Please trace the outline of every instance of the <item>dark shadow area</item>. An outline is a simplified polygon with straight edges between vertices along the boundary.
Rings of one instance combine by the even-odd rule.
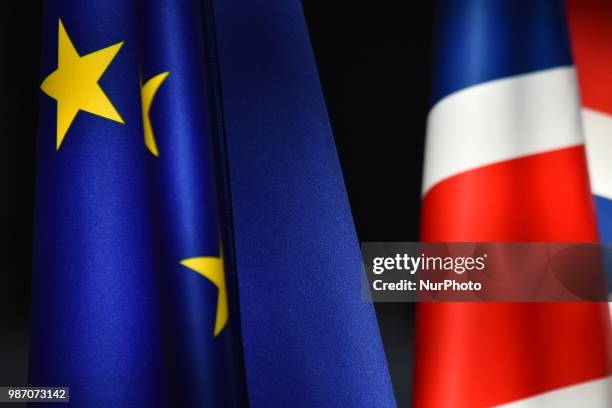
[[[0,9],[2,20],[0,27],[0,54],[3,62],[0,66],[1,109],[0,126],[3,144],[0,153],[0,257],[1,261],[0,276],[0,385],[25,385],[27,380],[28,325],[30,301],[30,284],[34,195],[35,143],[38,89],[42,1],[26,2],[5,2]]]
[[[376,2],[346,1],[302,0],[348,192],[353,215],[360,241],[418,241],[423,146],[430,88],[430,70],[433,17],[433,4],[421,3],[416,8],[409,3],[386,0]],[[412,304],[388,303],[376,305],[378,317],[398,404],[401,408],[410,406],[414,308]]]

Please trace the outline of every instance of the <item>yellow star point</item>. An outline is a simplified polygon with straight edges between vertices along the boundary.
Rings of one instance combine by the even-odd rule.
[[[58,31],[58,66],[56,70],[46,77],[41,86],[42,91],[57,101],[56,149],[59,150],[67,132],[78,112],[82,110],[120,123],[125,123],[101,87],[98,82],[122,46],[123,42],[118,43],[86,55],[80,56],[60,19]]]
[[[228,302],[223,264],[222,258],[216,257],[197,257],[187,259],[179,262],[184,266],[195,271],[209,280],[218,288],[218,294],[216,316],[214,332],[214,336],[218,336],[228,322]]]
[[[151,153],[157,157],[159,156],[159,152],[157,146],[150,118],[150,111],[153,100],[159,88],[162,84],[169,74],[169,72],[163,72],[149,79],[141,88],[142,108],[143,123],[145,144]]]

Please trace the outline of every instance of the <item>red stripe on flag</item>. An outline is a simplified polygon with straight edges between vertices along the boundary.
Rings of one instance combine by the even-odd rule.
[[[593,203],[588,180],[584,147],[577,146],[506,161],[468,171],[449,178],[435,185],[426,195],[423,202],[421,237],[423,241],[555,241],[568,242],[597,241],[597,232]]]
[[[418,305],[417,312],[415,381],[415,406],[419,408],[440,407],[485,407],[509,402],[565,386],[603,377],[611,372],[607,363],[608,349],[608,324],[605,304],[446,303]],[[597,237],[593,207],[586,172],[584,147],[573,147],[494,164],[463,173],[440,182],[427,193],[423,206],[422,239],[428,241],[595,241]]]
[[[568,0],[566,4],[569,23],[571,43],[578,74],[580,92],[584,106],[609,113],[612,113],[612,70],[612,0]]]
[[[609,372],[606,362],[607,337],[604,330],[607,304],[581,303],[513,303],[431,303],[419,305],[417,312],[415,386],[415,408],[437,408],[441,407],[466,408],[488,407],[528,397],[558,388],[606,376]]]

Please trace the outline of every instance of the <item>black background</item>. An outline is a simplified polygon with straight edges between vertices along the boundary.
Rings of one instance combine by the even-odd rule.
[[[41,18],[41,4],[36,1],[3,2],[0,8],[0,217],[0,386],[26,384],[27,350],[27,330],[30,298],[29,293],[31,265],[34,195],[35,139],[38,95]]]
[[[423,144],[429,93],[433,7],[421,1],[418,7],[409,7],[410,3],[390,0],[368,1],[302,0],[345,179],[356,227],[361,241],[417,241],[420,200]],[[27,351],[32,230],[33,226],[36,113],[39,94],[39,66],[42,4],[38,1],[6,2],[1,6],[0,39],[1,130],[0,163],[0,324],[0,385],[21,385],[26,383]],[[399,406],[408,406],[411,380],[411,341],[413,310],[410,304],[377,304],[377,311]]]
[[[434,11],[433,2],[400,2],[391,0],[367,1],[349,1],[302,0],[343,171],[352,211],[360,241],[418,241],[423,146],[427,112],[429,107],[430,71]],[[411,391],[413,305],[405,303],[377,303],[376,307],[397,401],[400,407],[409,406]]]

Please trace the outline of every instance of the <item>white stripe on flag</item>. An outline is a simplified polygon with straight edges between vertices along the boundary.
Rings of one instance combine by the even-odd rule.
[[[515,158],[582,144],[583,140],[580,124],[580,112],[574,68],[566,66],[491,81],[469,87],[445,97],[432,108],[428,118],[423,189],[423,195],[437,183],[451,176],[479,167]]]
[[[601,379],[566,387],[538,395],[533,397],[499,406],[501,408],[573,408],[577,407],[588,408],[608,408],[612,406],[612,377]]]
[[[612,199],[612,115],[599,111],[583,108],[582,114],[585,137],[591,186],[594,194],[605,198]]]

